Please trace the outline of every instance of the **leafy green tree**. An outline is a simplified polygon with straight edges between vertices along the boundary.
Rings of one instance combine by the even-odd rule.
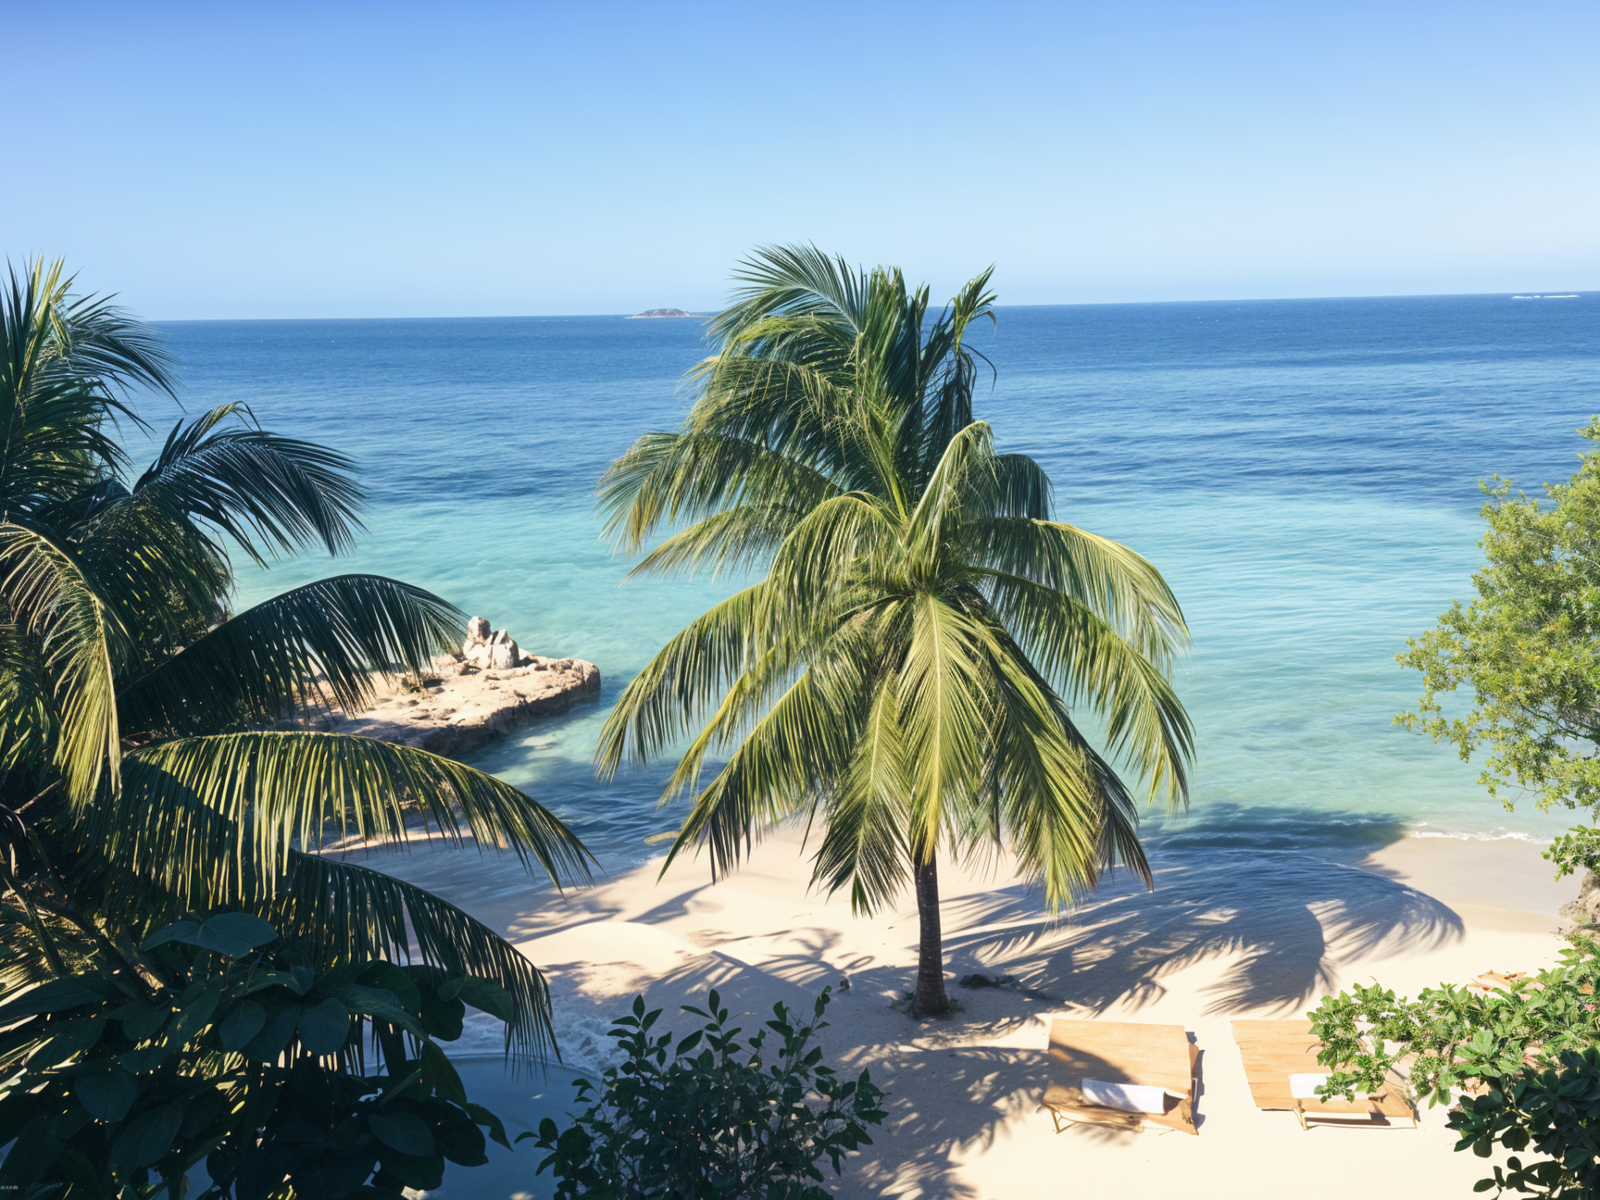
[[[927,287],[910,292],[898,270],[856,271],[807,247],[761,250],[740,271],[737,302],[712,323],[718,351],[695,371],[703,391],[680,430],[643,435],[601,480],[601,504],[623,548],[636,552],[661,529],[680,527],[645,556],[635,573],[738,572],[766,565],[766,576],[712,609],[677,635],[626,688],[603,730],[596,763],[605,775],[690,740],[662,801],[693,793],[693,806],[667,858],[703,844],[717,872],[730,871],[765,827],[803,813],[823,830],[813,878],[831,891],[848,885],[856,911],[873,911],[913,883],[921,930],[914,1012],[946,1011],[936,863],[941,852],[981,856],[1004,842],[1058,907],[1119,861],[1150,881],[1136,833],[1136,801],[1109,760],[1120,756],[1172,805],[1184,803],[1192,729],[1167,675],[1186,630],[1178,603],[1154,567],[1124,546],[1052,519],[1051,482],[1030,456],[997,452],[989,425],[972,417],[978,356],[963,340],[972,321],[992,316],[987,272],[973,280],[938,314],[930,313]],[[1074,708],[1089,710],[1103,725],[1106,758],[1074,718]],[[707,783],[702,778],[710,754],[728,756]]]
[[[1489,526],[1481,542],[1486,564],[1472,577],[1477,595],[1467,606],[1457,602],[1420,639],[1412,639],[1397,661],[1422,673],[1424,690],[1417,712],[1400,713],[1396,722],[1457,746],[1464,762],[1480,751],[1486,755],[1480,781],[1510,808],[1516,793],[1530,794],[1542,810],[1556,805],[1600,812],[1600,454],[1589,452],[1568,484],[1547,485],[1545,500],[1511,492],[1511,483],[1498,478],[1484,487],[1489,498],[1481,513]],[[1443,698],[1460,689],[1470,695],[1470,707],[1463,715],[1448,715]],[[1600,439],[1600,419],[1579,432],[1591,440]]]
[[[578,1101],[596,1101],[563,1130],[550,1118],[516,1140],[535,1138],[538,1147],[549,1152],[537,1169],[555,1176],[557,1200],[641,1200],[645,1197],[703,1197],[721,1200],[827,1200],[820,1163],[825,1157],[837,1175],[845,1155],[873,1142],[866,1129],[883,1121],[882,1094],[864,1069],[854,1081],[840,1080],[813,1043],[832,993],[827,989],[817,998],[811,1024],[800,1024],[783,1004],[774,1004],[774,1017],[743,1041],[713,988],[706,1009],[684,1005],[685,1011],[705,1019],[703,1027],[675,1040],[671,1033],[651,1034],[662,1010],[647,1011],[641,996],[610,1033],[626,1057],[620,1067],[607,1068],[598,1089],[588,1079],[575,1081]],[[781,1046],[768,1048],[771,1033],[781,1039]]]
[[[366,703],[381,676],[420,669],[457,635],[461,614],[437,597],[395,580],[361,574],[324,579],[231,615],[231,553],[260,562],[318,545],[334,554],[352,544],[361,497],[348,459],[331,450],[260,428],[246,409],[228,405],[176,426],[149,468],[134,476],[113,432],[116,419],[136,421],[133,388],[172,392],[171,362],[152,333],[101,298],[74,296],[60,268],[39,261],[0,287],[0,880],[0,1000],[47,980],[109,973],[153,995],[162,973],[142,944],[175,917],[234,909],[262,916],[311,956],[314,967],[387,959],[492,981],[509,995],[508,1051],[550,1048],[549,996],[539,972],[497,934],[427,891],[381,873],[310,853],[328,833],[399,843],[425,827],[509,851],[553,879],[585,873],[586,853],[575,836],[538,803],[490,776],[411,747],[282,725],[325,697],[350,710]]]

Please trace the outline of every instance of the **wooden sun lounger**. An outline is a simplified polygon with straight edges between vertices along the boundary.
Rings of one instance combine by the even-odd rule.
[[[1294,1111],[1303,1129],[1313,1120],[1381,1127],[1416,1127],[1416,1112],[1397,1077],[1384,1090],[1365,1098],[1358,1097],[1353,1101],[1338,1099],[1297,1098],[1292,1095],[1290,1076],[1297,1074],[1327,1074],[1331,1069],[1316,1060],[1322,1044],[1310,1033],[1310,1020],[1237,1020],[1232,1022],[1234,1038],[1239,1047],[1254,1102],[1259,1109]]]
[[[1058,1133],[1073,1123],[1086,1123],[1138,1131],[1151,1126],[1197,1134],[1193,1112],[1197,1092],[1196,1066],[1199,1049],[1190,1042],[1182,1025],[1160,1025],[1057,1018],[1052,1021],[1049,1039],[1049,1080],[1039,1107],[1050,1110]],[[1162,1114],[1129,1112],[1084,1101],[1079,1084],[1086,1078],[1112,1083],[1159,1087],[1167,1093],[1167,1111]]]

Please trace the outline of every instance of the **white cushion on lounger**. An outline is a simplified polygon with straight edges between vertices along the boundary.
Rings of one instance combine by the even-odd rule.
[[[1166,1111],[1166,1093],[1159,1087],[1114,1083],[1085,1078],[1081,1081],[1080,1092],[1086,1102],[1130,1112],[1162,1114]]]
[[[1291,1097],[1298,1099],[1320,1099],[1315,1089],[1327,1083],[1330,1078],[1330,1074],[1303,1073],[1290,1075],[1290,1081]]]

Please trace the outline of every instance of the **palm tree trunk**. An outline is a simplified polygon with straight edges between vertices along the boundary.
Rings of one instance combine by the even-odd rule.
[[[941,1015],[950,1007],[943,972],[942,940],[936,859],[934,852],[930,850],[925,861],[915,862],[915,886],[920,924],[919,959],[916,987],[912,1005],[912,1015],[916,1017]]]

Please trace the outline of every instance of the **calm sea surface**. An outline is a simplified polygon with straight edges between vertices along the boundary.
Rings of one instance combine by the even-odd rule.
[[[1172,848],[1309,846],[1384,834],[1547,837],[1569,820],[1491,803],[1476,782],[1478,767],[1390,723],[1419,696],[1419,677],[1396,666],[1394,655],[1469,587],[1478,556],[1480,481],[1498,472],[1528,487],[1569,477],[1584,442],[1574,433],[1600,405],[1599,297],[1528,301],[1470,297],[1004,308],[978,341],[998,370],[977,401],[1003,447],[1037,456],[1055,481],[1061,518],[1127,542],[1163,570],[1185,607],[1194,642],[1178,683],[1197,725],[1199,754],[1188,818],[1151,821],[1151,832]],[[585,318],[195,322],[162,325],[184,365],[187,411],[245,400],[269,428],[328,443],[358,459],[371,495],[367,537],[344,561],[308,558],[241,575],[239,606],[323,575],[361,569],[424,585],[511,632],[529,652],[595,660],[606,683],[600,706],[540,723],[476,760],[557,810],[612,867],[647,855],[646,836],[677,827],[680,812],[654,808],[667,766],[596,784],[588,765],[604,710],[665,639],[732,586],[698,582],[621,582],[628,564],[610,555],[591,507],[600,472],[643,431],[675,427],[691,402],[680,376],[706,352],[698,321]]]

